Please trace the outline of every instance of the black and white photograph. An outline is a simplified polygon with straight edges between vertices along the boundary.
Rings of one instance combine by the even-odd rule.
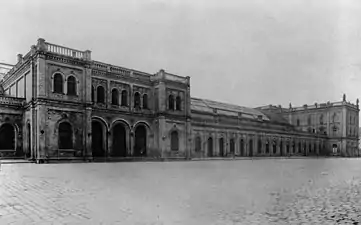
[[[0,225],[279,225],[315,225],[361,224],[361,153],[359,120],[361,89],[361,0],[49,0],[0,0]]]

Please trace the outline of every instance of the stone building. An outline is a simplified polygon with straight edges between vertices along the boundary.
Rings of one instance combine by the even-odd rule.
[[[289,109],[273,109],[273,107],[250,108],[190,97],[190,78],[171,74],[162,70],[154,74],[142,72],[92,60],[90,50],[81,51],[49,43],[40,38],[25,56],[19,54],[17,63],[4,77],[0,84],[4,92],[0,98],[0,154],[5,155],[25,156],[38,162],[45,160],[74,159],[91,160],[97,158],[117,159],[142,157],[149,158],[180,158],[184,159],[208,157],[249,156],[282,156],[331,154],[335,144],[344,155],[353,156],[349,149],[358,139],[350,135],[358,124],[358,106],[342,101],[339,106],[335,103],[312,110],[310,106],[303,110]],[[321,111],[325,119],[325,128],[315,122],[320,119]],[[305,123],[307,115],[311,115],[311,124]],[[335,125],[337,133],[333,132]]]
[[[289,108],[284,108],[270,105],[268,106],[257,108],[266,111],[270,111],[281,115],[292,125],[298,130],[319,135],[327,135],[328,149],[329,153],[333,155],[352,156],[358,156],[359,134],[359,100],[357,99],[355,104],[346,101],[346,95],[344,95],[342,101],[336,102],[332,102],[310,105],[305,104],[301,107],[294,107],[290,104]]]

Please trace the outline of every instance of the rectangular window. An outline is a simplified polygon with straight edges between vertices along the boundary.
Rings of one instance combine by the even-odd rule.
[[[31,73],[27,73],[25,76],[26,84],[25,88],[26,96],[26,101],[29,102],[31,100],[32,96],[32,78]]]
[[[23,76],[22,78],[20,78],[17,82],[17,94],[16,96],[20,98],[24,98],[25,96],[25,81]]]
[[[14,83],[11,87],[10,85],[10,91],[9,95],[13,97],[16,97],[16,86]]]

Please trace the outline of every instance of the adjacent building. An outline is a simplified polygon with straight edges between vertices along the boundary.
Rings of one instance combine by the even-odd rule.
[[[4,156],[23,156],[41,162],[45,160],[111,158],[182,158],[186,159],[208,157],[247,156],[336,155],[355,156],[354,149],[358,143],[358,118],[359,106],[346,102],[345,96],[342,102],[331,103],[287,109],[280,107],[269,106],[256,108],[243,107],[204,99],[190,97],[190,78],[172,74],[162,70],[152,74],[92,60],[91,51],[82,51],[49,43],[41,38],[25,56],[19,54],[17,63],[6,74],[1,82],[3,93],[0,97],[0,153]]]

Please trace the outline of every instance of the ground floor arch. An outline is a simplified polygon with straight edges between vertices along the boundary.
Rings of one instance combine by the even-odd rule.
[[[15,137],[16,137],[15,133],[15,129],[13,125],[6,123],[7,124],[3,124],[0,128],[0,150],[15,150]]]
[[[111,156],[116,157],[126,157],[127,155],[127,132],[126,128],[123,124],[119,123],[118,123],[112,127],[112,147]]]
[[[207,141],[207,151],[208,157],[212,157],[213,155],[213,138],[211,137],[209,137]]]
[[[106,128],[101,122],[97,120],[93,120],[92,123],[92,153],[93,157],[104,157],[106,154],[106,146],[105,148],[106,142],[105,143],[106,137]]]
[[[134,136],[135,134],[134,143],[134,150],[133,155],[136,156],[147,156],[147,128],[142,123],[135,128]]]
[[[224,140],[225,139],[221,138],[219,140],[219,153],[222,158],[224,155]]]

